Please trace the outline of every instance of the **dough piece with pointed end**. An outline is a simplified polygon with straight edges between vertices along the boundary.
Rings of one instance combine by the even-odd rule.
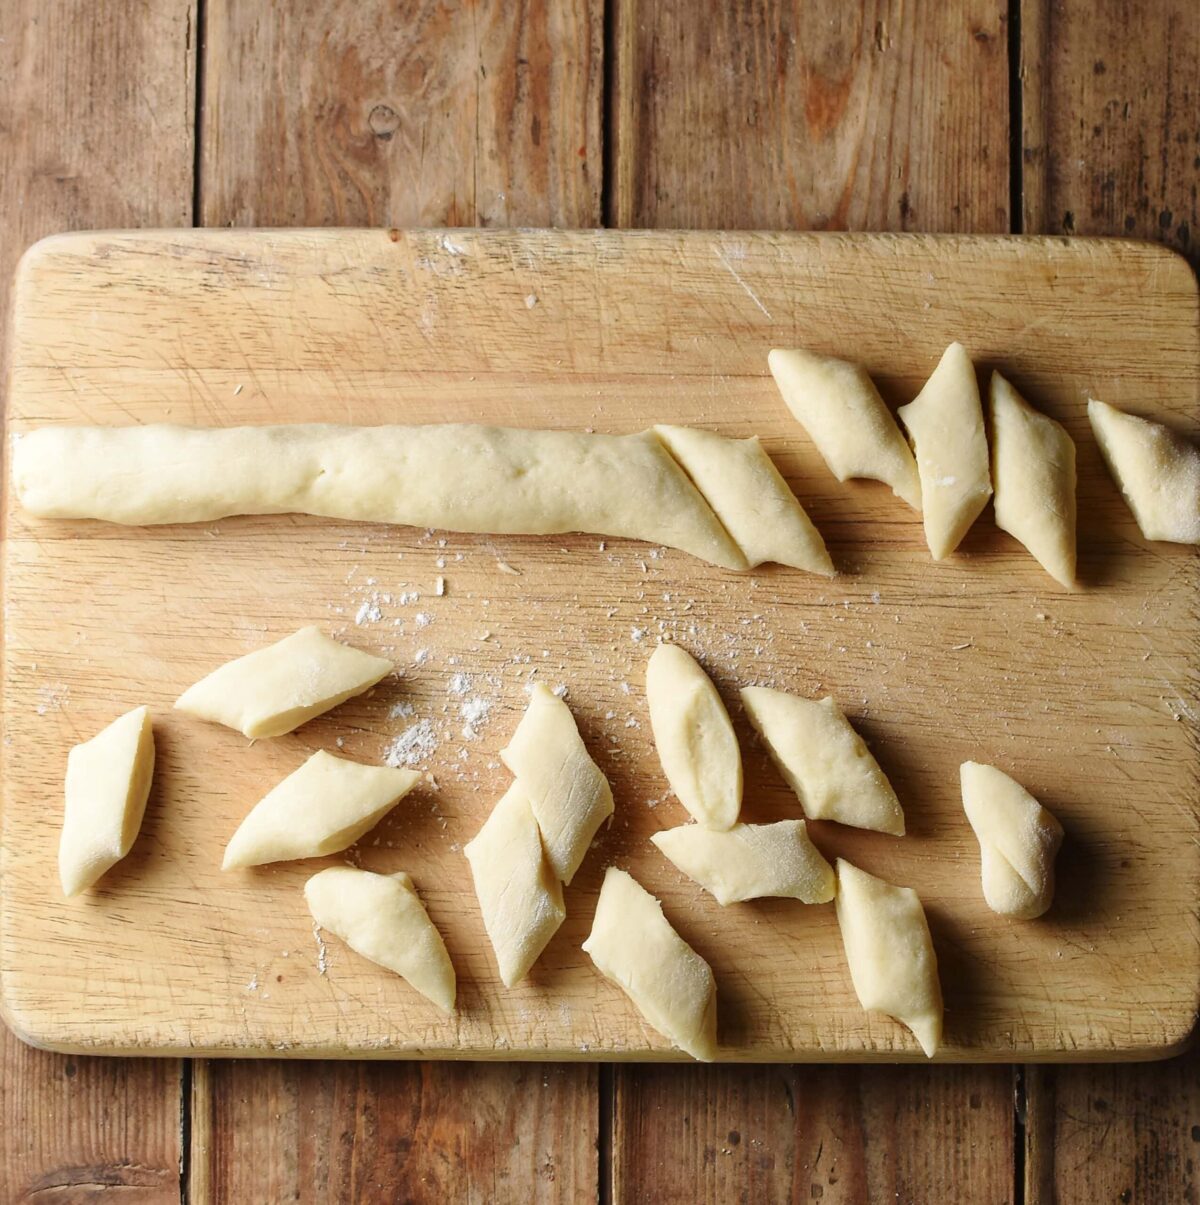
[[[864,368],[857,364],[800,350],[775,349],[769,352],[768,364],[786,404],[810,436],[838,481],[864,477],[882,481],[915,510],[921,509],[921,488],[916,464],[900,429]]]
[[[647,702],[657,751],[665,774],[674,793],[696,820],[712,829],[726,830],[736,823],[742,800],[742,765],[738,743],[730,718],[713,683],[693,657],[676,644],[660,644],[648,661],[646,682]]]
[[[242,822],[226,848],[222,869],[226,870],[281,861],[322,856],[346,849],[377,823],[421,779],[418,771],[360,764],[318,751],[260,800]]]
[[[545,857],[540,832],[526,794],[519,783],[514,783],[496,804],[480,831],[465,847],[487,934],[494,950],[502,982],[509,988],[523,979],[566,917],[561,885]]]
[[[65,812],[59,847],[59,870],[63,893],[71,898],[91,886],[130,851],[141,827],[152,780],[155,754],[150,712],[143,706],[131,710],[108,725],[97,736],[72,748],[68,754],[65,784]]]
[[[695,428],[661,425],[654,428],[669,451],[695,485],[743,553],[750,567],[771,561],[827,576],[836,573],[822,537],[756,437],[738,440]]]
[[[910,888],[896,886],[864,872],[843,859],[837,859],[836,913],[854,988],[863,1009],[885,1013],[910,1028],[927,1057],[933,1057],[942,1041],[943,1005],[936,958],[925,913],[917,893]]]
[[[832,868],[811,841],[803,820],[786,820],[774,823],[757,825],[739,823],[726,832],[716,832],[697,824],[688,824],[653,834],[650,839],[675,866],[711,893],[721,905],[764,897],[794,898],[810,904],[827,903],[835,895],[835,880]]]
[[[591,932],[583,946],[600,972],[625,992],[652,1027],[698,1061],[711,1061],[717,1056],[715,983],[711,967],[676,932],[666,919],[659,901],[624,871],[609,866],[602,887]]]
[[[1056,818],[1016,781],[993,766],[968,761],[960,767],[961,792],[966,815],[980,843],[983,893],[988,906],[998,914],[1020,919],[1031,919],[1041,916],[1051,907],[1054,891],[1054,862],[1065,833]]]
[[[558,879],[569,885],[600,825],[614,812],[613,798],[607,779],[588,754],[568,705],[540,682],[534,686],[527,709],[507,747],[500,751],[501,759],[517,779],[530,804],[540,830],[547,858]]]
[[[251,739],[281,736],[380,682],[394,668],[391,662],[333,640],[311,625],[271,645],[223,665],[185,691],[174,707],[195,716],[238,730]]]
[[[1146,539],[1200,545],[1200,449],[1167,427],[1124,412],[1101,401],[1089,399],[1088,418],[1107,465]]]
[[[996,524],[1021,542],[1051,576],[1069,589],[1075,585],[1076,557],[1076,452],[1074,443],[1061,425],[1033,408],[1000,373],[992,373],[990,395],[992,434],[992,473]]]
[[[955,550],[992,495],[988,449],[981,402],[974,367],[964,347],[955,341],[946,349],[936,368],[917,397],[897,411],[912,438],[921,485],[923,525],[928,546],[934,559],[939,561]]]
[[[455,973],[441,935],[429,917],[410,877],[403,872],[385,876],[352,867],[333,867],[315,874],[304,886],[305,899],[316,924],[338,936],[358,954],[397,973],[425,997],[446,1012],[453,1012],[456,992]]]
[[[743,687],[741,695],[748,717],[766,745],[770,755],[800,801],[808,819],[831,820],[856,827],[903,836],[905,829],[903,810],[889,782],[865,744],[832,698],[813,701],[767,687]]]

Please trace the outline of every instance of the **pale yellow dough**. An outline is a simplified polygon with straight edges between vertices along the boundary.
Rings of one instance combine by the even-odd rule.
[[[153,775],[155,753],[150,712],[143,705],[119,717],[93,738],[72,748],[68,754],[65,784],[65,811],[59,847],[59,867],[62,890],[67,897],[75,896],[92,885],[130,851],[141,827]]]
[[[1061,425],[1033,408],[999,372],[992,374],[990,396],[992,432],[992,474],[996,524],[1023,543],[1050,575],[1069,589],[1075,585],[1076,559],[1076,452],[1074,443]]]
[[[838,858],[836,912],[854,988],[863,1009],[885,1013],[909,1027],[926,1055],[932,1058],[942,1041],[943,1005],[936,958],[925,913],[917,893],[910,888],[894,886]]]
[[[827,903],[836,894],[833,869],[812,843],[803,820],[786,820],[770,824],[754,825],[739,823],[726,832],[711,831],[698,824],[688,824],[653,834],[650,839],[675,866],[711,893],[721,905],[764,897],[794,898],[810,904]]]
[[[856,827],[903,835],[905,828],[903,810],[888,780],[833,698],[812,701],[765,687],[746,687],[740,693],[750,721],[763,740],[776,765],[795,792],[808,819],[831,820]]]
[[[715,981],[710,966],[677,934],[663,914],[661,904],[627,873],[612,866],[606,872],[590,935],[582,947],[603,975],[621,987],[652,1027],[698,1061],[713,1061],[717,1053]]]
[[[332,640],[314,626],[306,627],[271,645],[223,665],[185,691],[174,707],[194,716],[238,730],[250,738],[271,738],[287,733],[376,684],[394,669],[392,662]]]
[[[360,764],[319,751],[273,789],[247,815],[227,845],[222,869],[229,869],[324,855],[346,849],[377,823],[420,780],[420,774],[410,770]]]
[[[912,438],[921,486],[923,524],[928,547],[934,559],[939,561],[955,550],[991,496],[988,447],[975,369],[964,347],[955,341],[946,349],[937,367],[915,399],[897,411]]]
[[[1065,833],[1056,818],[1016,781],[993,766],[968,761],[960,767],[961,790],[965,813],[980,843],[982,884],[985,900],[993,912],[1019,919],[1032,919],[1043,915],[1052,903],[1054,891],[1054,862]]]
[[[675,644],[661,644],[652,655],[647,666],[646,693],[653,734],[659,758],[672,790],[694,818],[713,829],[729,829],[737,820],[742,798],[742,764],[737,739],[726,709],[713,683],[692,656]]]
[[[386,876],[351,867],[333,867],[320,872],[307,881],[304,891],[309,910],[317,924],[335,934],[360,955],[402,976],[411,986],[444,1011],[453,1012],[456,992],[456,976],[442,937],[428,915],[410,877],[402,872]]]
[[[1128,414],[1094,398],[1088,402],[1088,417],[1106,463],[1144,535],[1147,539],[1200,545],[1200,449],[1166,426]]]
[[[864,477],[882,481],[914,509],[921,510],[921,487],[914,458],[895,421],[867,372],[860,365],[802,350],[773,349],[767,362],[786,404],[810,436],[838,481]]]

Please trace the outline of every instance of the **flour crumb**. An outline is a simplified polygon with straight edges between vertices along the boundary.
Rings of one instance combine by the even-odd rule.
[[[426,648],[422,648],[415,653],[413,660],[415,665],[420,666],[426,664],[430,658],[430,650]]]
[[[355,616],[356,625],[361,626],[367,623],[378,622],[382,617],[382,611],[378,604],[368,599],[363,602]]]
[[[435,589],[435,594],[439,597],[444,596],[446,592],[446,581],[443,576],[439,576],[436,578]]]
[[[504,574],[515,576],[522,576],[521,571],[517,569],[508,563],[502,560],[496,560],[496,566],[498,571]]]
[[[526,308],[532,310],[538,303],[538,297],[532,293],[525,296],[524,301]]]
[[[318,973],[323,976],[327,974],[328,966],[327,948],[323,939],[320,926],[314,921],[312,927],[313,936],[317,947],[317,965]]]
[[[641,642],[644,638],[646,634],[646,629],[644,628],[634,626],[631,629],[630,635],[632,640],[636,643]]]
[[[464,701],[460,708],[460,715],[465,722],[462,731],[464,739],[475,739],[478,733],[478,728],[487,721],[491,708],[491,701],[480,696],[475,696]]]
[[[457,672],[451,678],[448,686],[448,690],[455,695],[466,695],[471,688],[472,682],[470,675],[462,672]]]
[[[432,616],[426,612],[418,612],[415,617],[415,623],[418,628],[423,628],[429,626],[432,622]]]
[[[412,704],[405,701],[397,701],[390,709],[388,715],[388,719],[392,720],[400,718],[407,718],[413,714],[414,708]]]
[[[437,737],[430,719],[423,719],[395,737],[384,750],[384,760],[387,765],[394,767],[411,766],[436,752],[438,744]]]
[[[259,985],[257,971],[255,971],[251,979],[247,984],[245,990],[252,993],[258,991]]]

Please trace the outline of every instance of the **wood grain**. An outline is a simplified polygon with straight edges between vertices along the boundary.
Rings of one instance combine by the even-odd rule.
[[[48,5],[38,0],[12,0],[0,6],[0,217],[6,237],[0,245],[0,346],[2,350],[12,268],[25,244],[54,230],[92,226],[169,225],[190,222],[195,5],[188,0],[171,0],[127,9],[70,0]],[[0,1199],[69,1202],[119,1194],[124,1201],[144,1203],[179,1200],[180,1063],[176,1060],[109,1060],[60,1056],[32,1050],[0,1026]],[[6,790],[5,808],[14,804]]]

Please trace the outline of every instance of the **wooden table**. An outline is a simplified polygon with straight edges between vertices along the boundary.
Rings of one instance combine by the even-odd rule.
[[[946,3],[711,3],[707,17],[684,0],[575,0],[373,3],[362,0],[149,0],[101,5],[85,0],[7,0],[0,8],[0,299],[18,253],[34,238],[63,228],[212,225],[518,225],[855,229],[1116,234],[1161,240],[1195,258],[1200,224],[1200,25],[1188,0],[950,0]],[[779,1201],[1200,1201],[1200,1057],[1147,1066],[858,1068],[254,1063],[198,1060],[102,1060],[39,1054],[4,1032],[0,1038],[0,1200],[257,1201]]]

